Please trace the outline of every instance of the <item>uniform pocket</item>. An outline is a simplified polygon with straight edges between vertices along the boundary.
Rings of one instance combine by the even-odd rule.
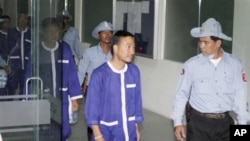
[[[134,83],[130,83],[132,84],[126,84],[126,95],[130,102],[130,104],[134,103],[135,102],[134,99],[135,101],[136,88],[136,84]]]
[[[107,126],[113,126],[118,125],[118,121],[116,121],[118,120],[109,122],[101,120],[100,123],[101,124]]]
[[[233,94],[233,88],[234,90],[233,85],[233,78],[229,77],[225,77],[224,80],[223,84],[224,83],[223,89],[224,87],[223,92],[225,94]]]
[[[197,94],[209,94],[210,90],[210,79],[208,78],[200,78],[202,79],[198,79],[195,81],[195,85],[194,89],[195,89]]]

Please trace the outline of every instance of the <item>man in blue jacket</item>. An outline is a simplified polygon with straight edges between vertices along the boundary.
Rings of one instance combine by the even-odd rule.
[[[112,58],[94,70],[91,77],[88,88],[88,92],[86,100],[85,113],[86,118],[88,126],[92,128],[93,132],[92,141],[139,141],[140,139],[139,125],[144,119],[142,110],[141,87],[140,72],[137,66],[132,63],[133,57],[135,53],[135,46],[134,35],[126,31],[120,30],[115,33],[112,41],[111,48]]]
[[[48,96],[52,99],[54,99],[51,105],[61,109],[63,113],[58,113],[58,111],[55,111],[55,116],[52,110],[51,130],[50,136],[41,136],[41,140],[50,140],[55,141],[59,140],[62,141],[66,141],[70,135],[71,131],[69,121],[69,99],[72,103],[72,110],[77,112],[78,108],[78,99],[82,98],[82,94],[81,89],[78,78],[77,73],[70,46],[67,43],[59,41],[61,32],[59,21],[55,18],[45,18],[42,22],[42,41],[39,48],[39,76],[43,81],[43,94]],[[31,63],[30,61],[27,67],[27,75],[31,76]]]
[[[6,85],[8,92],[9,95],[13,95],[16,94],[16,91],[19,86],[20,93],[21,95],[24,88],[25,78],[25,67],[29,59],[29,55],[31,48],[31,34],[30,30],[27,26],[27,14],[23,12],[20,12],[18,16],[17,26],[14,28],[10,29],[7,35],[7,42],[6,51],[8,56],[7,61],[8,65],[10,66],[12,71],[8,78],[7,85]]]

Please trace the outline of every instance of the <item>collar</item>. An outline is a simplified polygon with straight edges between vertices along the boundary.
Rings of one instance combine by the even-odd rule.
[[[55,47],[51,48],[47,47],[43,41],[41,43],[43,48],[48,51],[53,51],[57,50],[58,46],[59,48],[59,43],[57,41]]]
[[[122,70],[118,70],[114,68],[110,62],[111,61],[107,61],[108,66],[110,67],[113,72],[121,74],[122,73],[126,72],[128,67],[126,63],[124,67]]]
[[[1,30],[0,31],[1,33],[5,35],[7,35],[7,32],[5,32]]]
[[[17,31],[21,32],[20,31],[20,30],[18,26],[16,27]],[[27,26],[23,32],[26,32],[28,30]]]
[[[200,63],[204,64],[205,63],[210,62],[210,59],[202,54],[203,53],[201,53],[197,55],[198,59],[200,59]],[[221,48],[222,52],[221,61],[229,62],[227,61],[229,61],[229,57],[228,53],[227,53],[222,49]]]
[[[99,42],[98,44],[98,51],[104,53],[102,48]],[[108,54],[111,54],[111,50],[110,52],[111,49],[110,49]]]
[[[98,51],[103,52],[102,48],[101,47],[100,43],[98,43]]]

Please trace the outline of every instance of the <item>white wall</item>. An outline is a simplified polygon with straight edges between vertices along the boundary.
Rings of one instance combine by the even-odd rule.
[[[178,80],[180,72],[181,72],[182,64],[177,62],[166,60],[155,60],[137,56],[135,59],[135,64],[137,64],[141,72],[142,89],[143,107],[166,117],[170,117],[170,112],[172,109],[173,102],[173,98]]]
[[[249,96],[250,88],[250,82],[249,84],[250,76],[250,60],[249,56],[250,50],[250,20],[248,12],[249,14],[250,12],[250,1],[248,0],[235,0],[235,6],[234,21],[233,40],[233,54],[237,55],[241,59],[245,66],[245,70],[247,74],[248,78],[248,96],[249,110],[250,108],[250,94]]]

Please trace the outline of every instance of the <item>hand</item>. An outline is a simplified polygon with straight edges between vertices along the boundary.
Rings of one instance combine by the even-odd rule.
[[[93,132],[94,138],[95,141],[105,141],[105,140],[102,134],[98,125],[92,125],[91,127]]]
[[[87,74],[84,78],[84,80],[82,86],[82,91],[85,93],[87,89],[88,78]]]
[[[11,72],[11,67],[7,66],[5,68],[6,73],[9,75]]]
[[[140,132],[138,123],[135,124],[136,128],[136,133],[137,141],[140,141]]]
[[[78,111],[79,107],[78,100],[72,100],[72,111]]]
[[[103,137],[101,138],[94,140],[96,141],[105,141]]]
[[[139,130],[136,130],[137,141],[140,141],[140,134]]]
[[[175,135],[178,141],[184,141],[184,138],[186,138],[185,129],[183,125],[178,125],[180,126],[176,126],[174,129]]]

